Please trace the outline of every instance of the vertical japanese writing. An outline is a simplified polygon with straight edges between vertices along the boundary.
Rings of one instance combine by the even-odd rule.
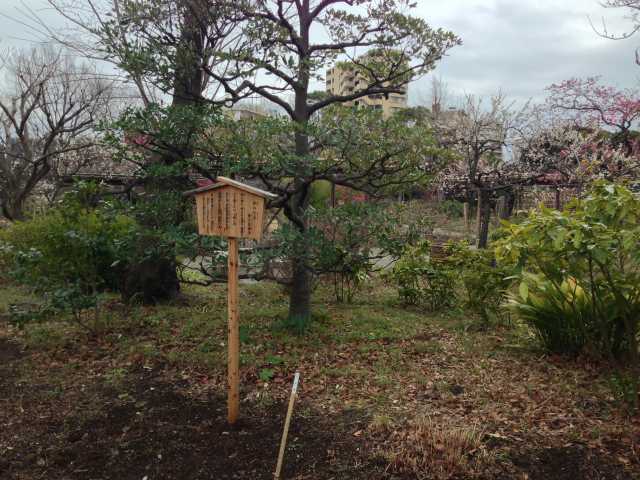
[[[231,211],[232,216],[231,223],[231,227],[233,230],[233,236],[237,236],[238,226],[238,191],[231,191],[232,206]]]
[[[224,194],[224,202],[225,214],[223,232],[226,234],[228,234],[230,226],[229,224],[230,220],[230,204],[229,193],[228,189],[225,189]]]
[[[245,232],[248,223],[245,214],[245,198],[246,196],[244,192],[240,192],[240,236],[243,237],[245,236]]]
[[[214,225],[212,225],[212,234],[218,233],[219,229],[221,229],[223,224],[223,211],[222,192],[218,191],[216,196],[217,210],[217,223]]]

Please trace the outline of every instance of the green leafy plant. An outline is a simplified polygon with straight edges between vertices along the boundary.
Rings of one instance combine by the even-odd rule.
[[[10,304],[8,307],[8,318],[10,323],[18,328],[22,328],[27,324],[45,321],[52,314],[52,310],[47,305],[39,304]]]
[[[513,281],[510,277],[514,273],[511,265],[499,265],[496,261],[494,254],[491,250],[471,248],[467,242],[460,242],[447,245],[446,250],[447,255],[445,259],[446,263],[456,274],[463,289],[464,295],[464,307],[479,315],[486,326],[492,316],[500,317],[502,312],[501,306],[505,299],[506,294]]]
[[[284,364],[284,360],[282,357],[275,355],[268,355],[266,359],[269,364],[275,366]]]
[[[136,223],[129,217],[103,209],[95,208],[94,203],[98,187],[92,184],[82,184],[65,197],[62,203],[45,214],[24,222],[18,222],[0,233],[1,255],[13,279],[32,288],[44,298],[43,311],[48,311],[71,314],[71,320],[95,334],[99,318],[99,308],[102,293],[109,290],[118,290],[124,265],[119,243],[137,229]],[[85,313],[89,309],[93,310],[92,321],[87,320]],[[21,316],[18,321],[23,322],[28,316]]]
[[[511,303],[516,312],[537,330],[546,347],[555,351],[572,352],[588,348],[601,354],[623,360],[629,367],[633,385],[638,385],[640,366],[638,347],[638,328],[640,321],[640,199],[626,187],[603,181],[597,181],[584,199],[572,202],[562,212],[541,207],[520,224],[505,225],[506,236],[497,242],[498,259],[520,265],[520,290]],[[560,332],[550,331],[558,328],[556,323],[565,323]],[[634,406],[639,402],[635,391]]]
[[[73,198],[58,207],[53,209],[46,214],[24,222],[19,222],[0,233],[0,241],[3,245],[2,255],[13,277],[28,285],[49,288],[52,284],[65,285],[72,283],[80,284],[85,291],[96,291],[107,288],[116,288],[118,280],[118,271],[112,266],[118,259],[115,242],[127,235],[135,226],[135,222],[128,217],[121,215],[112,215],[95,209],[85,208],[75,203]]]
[[[387,275],[397,287],[400,298],[406,304],[423,306],[433,312],[453,305],[456,299],[455,288],[455,273],[444,264],[433,260],[430,254],[430,243],[425,241],[417,245],[406,247],[402,255]]]
[[[439,204],[438,209],[444,214],[448,217],[455,218],[462,218],[464,209],[462,202],[455,200],[445,200]]]
[[[332,282],[336,301],[341,302],[351,302],[358,291],[374,273],[382,271],[400,257],[406,245],[416,244],[427,229],[425,218],[404,222],[405,207],[392,205],[366,202],[351,202],[332,208],[328,206],[310,212],[309,230],[304,236],[296,229],[287,224],[282,225],[274,234],[277,246],[262,250],[263,262],[277,260],[284,262],[292,256],[305,256],[305,262],[316,277],[323,276]]]
[[[275,374],[275,370],[273,369],[268,368],[264,368],[260,370],[259,375],[260,380],[264,382],[268,382],[273,378]]]
[[[577,354],[589,350],[592,354],[599,355],[610,352],[620,352],[623,338],[615,301],[610,295],[600,299],[600,306],[596,311],[591,300],[574,278],[569,277],[558,284],[546,279],[543,275],[525,272],[520,275],[521,281],[517,293],[510,294],[505,305],[531,326],[545,348],[550,352],[566,354]]]
[[[346,204],[338,208],[326,209],[317,216],[317,225],[322,229],[325,240],[319,261],[323,270],[331,272],[336,300],[351,302],[355,293],[370,277],[373,273],[382,269],[401,256],[402,245],[415,243],[420,236],[422,225],[418,222],[409,224],[403,229],[398,221],[401,217],[400,207],[391,207],[360,202]]]

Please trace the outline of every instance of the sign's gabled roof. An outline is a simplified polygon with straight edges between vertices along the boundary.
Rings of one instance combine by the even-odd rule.
[[[277,198],[277,195],[243,183],[222,176],[218,176],[215,183],[185,192],[183,195],[187,196],[194,195],[226,186],[231,186],[266,199],[273,199]]]

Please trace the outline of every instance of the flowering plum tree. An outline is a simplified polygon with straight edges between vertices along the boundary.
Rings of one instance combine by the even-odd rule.
[[[585,79],[571,79],[549,87],[547,101],[541,105],[527,106],[517,112],[499,95],[492,98],[488,106],[471,96],[467,97],[461,110],[444,112],[443,118],[436,117],[437,132],[441,142],[454,149],[462,159],[451,164],[440,177],[441,183],[448,194],[469,197],[476,191],[479,200],[478,245],[483,248],[487,244],[488,225],[491,213],[490,203],[497,197],[505,197],[507,212],[514,187],[538,184],[551,184],[558,188],[570,186],[577,188],[597,178],[615,179],[622,177],[633,177],[640,166],[639,157],[640,142],[634,128],[640,120],[640,93],[631,89],[623,90],[602,84],[597,76]],[[513,154],[503,158],[502,150],[507,147]]]
[[[549,87],[548,105],[551,113],[555,115],[568,131],[572,129],[579,134],[579,139],[573,134],[573,151],[580,154],[579,171],[583,174],[606,177],[612,179],[617,177],[633,175],[639,166],[638,161],[639,147],[638,136],[634,129],[640,121],[640,92],[633,89],[621,90],[611,86],[602,85],[596,76],[585,79],[571,79]]]
[[[434,113],[434,122],[437,136],[441,144],[458,153],[458,160],[451,163],[438,179],[442,187],[451,195],[464,196],[469,203],[475,191],[478,201],[478,246],[482,248],[486,247],[488,236],[488,228],[491,212],[491,200],[497,193],[505,190],[504,185],[511,182],[504,178],[511,167],[506,167],[503,156],[503,149],[507,146],[509,134],[519,120],[519,114],[500,92],[488,99],[467,94],[460,109]]]
[[[621,141],[628,141],[630,131],[640,118],[640,92],[630,89],[620,90],[612,86],[601,85],[599,77],[591,77],[584,79],[573,78],[548,87],[549,96],[548,102],[552,110],[573,120],[580,127],[606,128],[617,132]]]

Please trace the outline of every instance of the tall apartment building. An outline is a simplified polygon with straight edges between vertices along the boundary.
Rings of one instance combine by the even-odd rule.
[[[326,76],[326,91],[335,95],[346,95],[351,94],[363,88],[367,85],[367,81],[364,75],[355,66],[344,62],[337,64],[328,70]],[[407,97],[406,86],[403,93],[373,94],[346,103],[347,106],[360,105],[375,109],[382,110],[383,117],[387,118],[394,113],[407,107]]]

